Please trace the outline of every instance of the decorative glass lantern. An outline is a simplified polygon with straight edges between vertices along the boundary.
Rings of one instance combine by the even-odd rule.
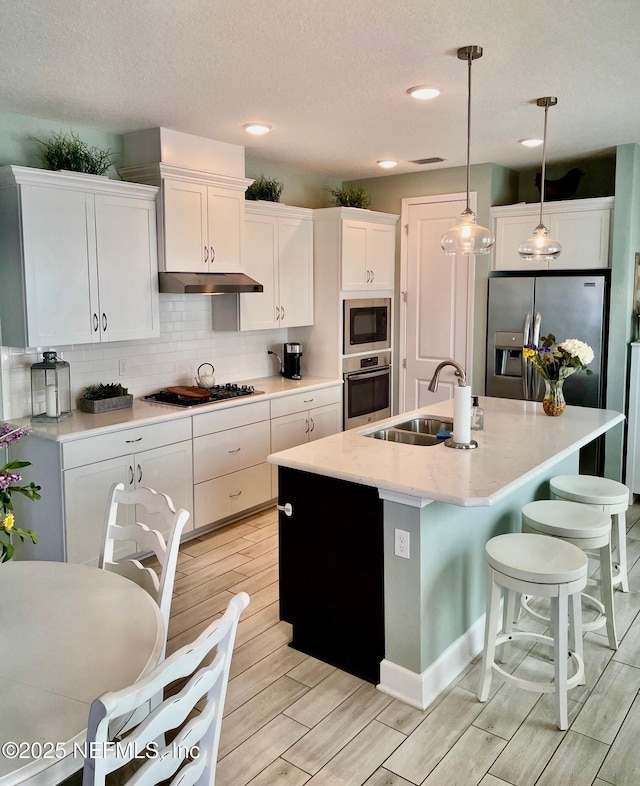
[[[44,360],[31,366],[31,390],[32,412],[31,420],[39,422],[58,422],[71,416],[70,367],[69,363],[57,358],[56,352],[43,352]]]

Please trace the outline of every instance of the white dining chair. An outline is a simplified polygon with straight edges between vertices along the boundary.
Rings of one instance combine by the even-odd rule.
[[[242,591],[231,599],[223,616],[217,619],[190,644],[183,647],[168,657],[148,675],[136,683],[119,691],[106,693],[92,702],[89,714],[87,734],[87,757],[84,762],[83,786],[104,786],[107,775],[125,766],[134,759],[142,762],[144,750],[148,747],[148,755],[131,780],[137,784],[155,784],[173,777],[172,786],[189,786],[198,783],[214,786],[222,718],[233,648],[240,615],[249,603],[249,596]],[[178,693],[169,697],[157,706],[133,729],[118,739],[117,744],[110,744],[109,728],[122,716],[135,715],[137,709],[146,705],[171,683],[187,678],[187,682]],[[170,744],[157,747],[157,740],[172,730],[179,730]]]
[[[181,535],[190,513],[183,509],[176,511],[170,498],[149,488],[143,487],[127,492],[122,483],[116,483],[111,488],[105,519],[104,535],[99,560],[99,567],[127,577],[147,591],[157,602],[163,618],[166,638],[168,629],[172,596]],[[141,506],[146,512],[159,518],[168,534],[166,542],[161,533],[140,522],[122,525],[117,523],[118,512],[121,506]],[[115,556],[116,544],[125,541],[136,542],[138,553],[154,553],[161,566],[160,577],[152,568],[144,566],[138,559],[126,558],[118,560]]]

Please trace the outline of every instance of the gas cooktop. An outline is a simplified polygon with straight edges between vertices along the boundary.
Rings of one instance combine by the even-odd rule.
[[[143,397],[143,400],[159,403],[171,406],[184,407],[189,407],[226,401],[240,397],[263,393],[264,391],[255,390],[253,386],[245,385],[240,386],[236,384],[229,383],[225,385],[217,385],[207,390],[208,395],[193,396],[181,395],[167,391],[161,391]]]

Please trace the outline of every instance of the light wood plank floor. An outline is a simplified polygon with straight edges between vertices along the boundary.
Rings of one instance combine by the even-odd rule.
[[[290,627],[278,619],[277,511],[270,509],[189,542],[181,548],[169,634],[168,652],[193,639],[226,605],[232,594],[244,589],[252,599],[239,624],[221,738],[216,786],[391,786],[467,784],[471,786],[588,786],[639,786],[640,758],[637,747],[640,731],[640,503],[630,509],[627,521],[631,592],[615,596],[620,647],[614,654],[601,631],[585,634],[586,685],[570,691],[570,729],[563,733],[556,728],[552,695],[528,693],[494,679],[490,700],[484,705],[477,702],[478,658],[426,712],[420,712],[377,691],[374,686],[289,648]],[[545,650],[513,645],[506,663],[509,670],[538,677],[551,673]]]

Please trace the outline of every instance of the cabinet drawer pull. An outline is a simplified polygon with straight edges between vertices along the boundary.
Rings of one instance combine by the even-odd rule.
[[[312,399],[304,400],[303,399],[303,403],[310,403],[314,401],[314,398],[310,398]]]
[[[103,313],[102,316],[102,328],[103,332],[107,330],[107,318],[105,313]]]
[[[130,464],[129,469],[129,485],[133,486],[134,478],[134,471],[132,466]]]
[[[139,484],[142,480],[142,471],[141,466],[139,463],[137,466],[138,474],[137,481]]]
[[[209,251],[207,246],[205,246],[204,249],[204,264],[207,264],[208,262],[208,255]]]
[[[129,439],[125,440],[126,445],[127,444],[136,443],[142,441],[142,437],[139,437],[135,439]]]
[[[241,448],[240,446],[239,448],[231,450],[232,449],[228,450],[229,455],[230,454],[240,452]]]
[[[241,490],[237,492],[232,494],[228,494],[229,498],[233,498],[238,497],[242,494],[242,491]]]
[[[288,502],[283,505],[278,504],[277,507],[278,510],[284,512],[284,513],[287,517],[291,517],[293,513],[293,508],[291,503]]]
[[[99,328],[99,322],[97,313],[93,313],[93,326],[94,332],[97,332]]]

